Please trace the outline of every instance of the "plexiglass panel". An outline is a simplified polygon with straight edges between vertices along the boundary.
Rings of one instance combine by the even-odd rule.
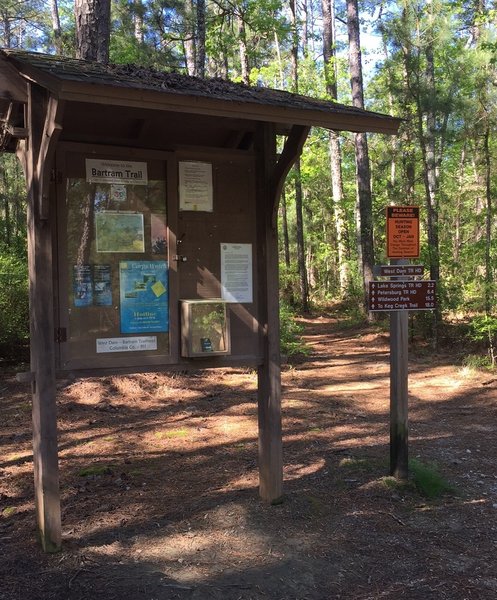
[[[65,218],[67,263],[64,259],[61,263],[66,270],[68,322],[67,345],[64,358],[66,362],[97,356],[124,356],[127,352],[145,356],[170,353],[169,325],[169,265],[167,251],[167,229],[165,163],[159,161],[126,163],[121,160],[100,160],[79,155],[68,160],[68,174],[65,185]]]

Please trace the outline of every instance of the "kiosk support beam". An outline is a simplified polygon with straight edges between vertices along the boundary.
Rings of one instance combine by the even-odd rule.
[[[274,502],[281,498],[283,475],[281,411],[281,376],[279,338],[278,260],[277,230],[272,226],[272,211],[275,201],[271,179],[276,161],[276,137],[273,124],[259,124],[256,136],[257,154],[257,263],[259,267],[258,285],[259,289],[259,324],[262,340],[263,364],[258,367],[258,399],[260,496],[267,502]]]
[[[257,165],[257,263],[259,267],[259,327],[261,332],[263,363],[258,369],[259,466],[260,478],[260,495],[265,501],[275,503],[283,496],[282,426],[281,421],[281,370],[279,304],[279,268],[277,214],[279,199],[286,175],[301,152],[310,128],[303,126],[294,126],[287,139],[279,160],[276,160],[276,136],[274,124],[260,123],[256,135]]]
[[[53,101],[49,102],[45,91],[32,83],[29,87],[28,110],[28,119],[30,136],[24,148],[25,152],[24,162],[28,188],[28,254],[30,285],[31,371],[35,374],[32,385],[33,399],[33,448],[36,514],[40,539],[43,549],[48,552],[58,551],[61,546],[61,522],[57,435],[54,335],[52,251],[52,234],[47,212],[48,205],[42,201],[43,178],[49,165],[44,162],[44,155],[51,145],[47,138],[47,121],[50,117],[49,103],[53,108]]]

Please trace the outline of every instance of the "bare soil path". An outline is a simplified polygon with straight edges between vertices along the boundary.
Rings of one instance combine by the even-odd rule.
[[[204,600],[453,599],[497,599],[497,379],[488,374],[470,372],[452,364],[449,357],[410,359],[410,456],[426,463],[434,462],[456,491],[434,499],[424,498],[413,485],[400,486],[388,478],[388,337],[374,330],[340,328],[333,319],[324,317],[306,321],[306,339],[312,350],[311,355],[283,369],[285,501],[276,507],[262,504],[257,492],[256,374],[247,370],[199,371],[195,376],[154,374],[81,380],[61,386],[59,393],[60,453],[64,550],[58,555],[43,555],[35,541],[33,503],[29,389],[7,374],[0,379],[0,600]]]

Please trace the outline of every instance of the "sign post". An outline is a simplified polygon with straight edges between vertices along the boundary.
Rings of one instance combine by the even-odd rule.
[[[400,300],[390,313],[390,465],[390,474],[399,479],[408,479],[408,313],[404,304],[410,300]],[[387,211],[387,255],[391,260],[391,265],[406,265],[409,258],[419,258],[419,207],[411,206],[388,206]],[[401,297],[407,299],[412,298],[412,294],[405,294]],[[401,291],[409,292],[412,288]]]
[[[414,279],[423,275],[424,269],[423,265],[410,265],[408,259],[419,258],[419,207],[411,206],[388,206],[386,210],[387,254],[391,264],[375,267],[375,275],[386,278],[386,281],[371,281],[369,289],[369,307],[371,311],[390,311],[390,474],[399,479],[407,479],[408,475],[408,310],[434,310],[436,301],[435,289],[436,281],[421,281]]]
[[[406,480],[408,476],[408,312],[405,308],[390,311],[390,474],[398,479]],[[398,264],[407,263],[406,259],[393,259],[390,264]]]

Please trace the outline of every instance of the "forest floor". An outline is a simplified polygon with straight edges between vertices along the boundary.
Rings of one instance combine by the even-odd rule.
[[[63,533],[63,552],[44,555],[35,539],[29,386],[16,383],[13,373],[0,376],[0,600],[207,600],[456,599],[493,599],[497,598],[497,380],[491,373],[462,369],[450,354],[434,356],[425,351],[411,353],[409,381],[410,457],[426,464],[434,464],[453,489],[432,499],[423,496],[412,482],[402,485],[389,477],[389,336],[375,328],[347,328],[330,316],[305,320],[310,355],[283,367],[283,410],[285,497],[282,504],[268,506],[258,498],[256,376],[249,370],[200,371],[190,376],[155,374],[87,379],[61,384],[58,395]]]

